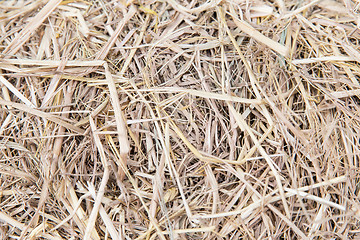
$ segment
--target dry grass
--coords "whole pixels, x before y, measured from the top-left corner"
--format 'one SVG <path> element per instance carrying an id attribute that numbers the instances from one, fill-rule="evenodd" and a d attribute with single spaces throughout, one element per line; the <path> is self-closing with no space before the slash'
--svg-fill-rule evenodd
<path id="1" fill-rule="evenodd" d="M 359 97 L 360 91 L 360 2 L 347 0 L 299 1 L 217 1 L 143 1 L 139 2 L 111 0 L 0 1 L 0 127 L 0 239 L 360 239 L 359 171 L 360 119 Z"/>

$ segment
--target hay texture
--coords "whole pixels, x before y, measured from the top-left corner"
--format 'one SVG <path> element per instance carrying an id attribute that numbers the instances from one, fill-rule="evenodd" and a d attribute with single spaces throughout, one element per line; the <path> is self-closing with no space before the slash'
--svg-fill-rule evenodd
<path id="1" fill-rule="evenodd" d="M 250 0 L 143 1 L 121 0 L 7 0 L 0 3 L 0 239 L 306 239 L 360 239 L 359 162 L 360 110 L 359 105 L 360 83 L 360 2 L 348 0 L 276 0 L 272 1 Z"/>

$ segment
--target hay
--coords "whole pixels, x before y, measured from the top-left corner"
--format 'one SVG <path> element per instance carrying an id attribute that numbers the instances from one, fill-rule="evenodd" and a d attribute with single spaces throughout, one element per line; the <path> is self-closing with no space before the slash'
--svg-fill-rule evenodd
<path id="1" fill-rule="evenodd" d="M 0 148 L 1 152 L 0 171 L 0 239 L 356 239 L 360 238 L 359 169 L 360 121 L 359 96 L 360 92 L 359 1 L 259 1 L 135 1 L 76 0 L 0 1 L 0 107 Z"/>

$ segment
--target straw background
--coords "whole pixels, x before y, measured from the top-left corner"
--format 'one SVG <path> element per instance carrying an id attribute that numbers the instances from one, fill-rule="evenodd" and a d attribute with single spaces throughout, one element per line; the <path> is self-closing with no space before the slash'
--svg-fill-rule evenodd
<path id="1" fill-rule="evenodd" d="M 102 0 L 7 0 L 0 2 L 0 239 L 360 239 L 359 167 L 360 123 L 360 2 L 348 0 L 276 0 L 272 1 L 250 0 L 166 0 L 162 1 Z"/>

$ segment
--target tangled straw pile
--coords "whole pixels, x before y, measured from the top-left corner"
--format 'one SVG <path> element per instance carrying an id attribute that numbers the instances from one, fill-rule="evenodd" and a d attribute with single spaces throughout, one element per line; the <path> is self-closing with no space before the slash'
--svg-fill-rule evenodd
<path id="1" fill-rule="evenodd" d="M 0 141 L 1 154 L 0 169 L 0 239 L 360 239 L 359 171 L 360 119 L 359 99 L 360 89 L 360 29 L 360 1 L 282 1 L 241 0 L 181 1 L 177 0 L 126 2 L 118 0 L 48 0 L 9 0 L 0 2 L 0 80 L 1 84 Z"/>

